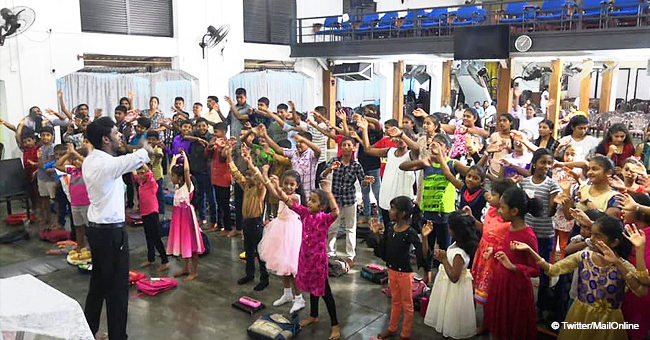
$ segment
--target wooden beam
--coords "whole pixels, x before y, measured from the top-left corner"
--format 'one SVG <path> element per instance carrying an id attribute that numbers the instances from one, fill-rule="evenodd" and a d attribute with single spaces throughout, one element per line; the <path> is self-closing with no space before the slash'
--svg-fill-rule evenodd
<path id="1" fill-rule="evenodd" d="M 604 64 L 609 67 L 602 73 L 603 78 L 601 87 L 600 98 L 599 112 L 603 113 L 608 112 L 612 110 L 611 104 L 613 77 L 614 77 L 615 69 L 614 67 L 616 63 L 612 61 L 608 61 Z"/>
<path id="2" fill-rule="evenodd" d="M 591 73 L 589 73 L 581 80 L 580 87 L 580 93 L 579 95 L 580 99 L 579 106 L 579 110 L 584 112 L 588 114 L 589 112 L 590 93 Z M 583 62 L 587 63 L 592 60 L 588 59 Z"/>
<path id="3" fill-rule="evenodd" d="M 553 72 L 550 77 L 549 94 L 549 102 L 553 104 L 549 106 L 547 113 L 547 118 L 554 123 L 554 127 L 553 136 L 557 139 L 557 132 L 559 125 L 559 116 L 560 104 L 561 80 L 563 72 L 563 63 L 562 59 L 557 59 L 552 61 L 551 66 Z"/>
<path id="4" fill-rule="evenodd" d="M 336 79 L 329 70 L 323 70 L 322 78 L 323 80 L 323 106 L 325 106 L 329 115 L 329 120 L 332 125 L 336 125 L 336 117 L 335 113 L 336 107 Z M 335 148 L 334 141 L 330 139 L 328 144 L 328 148 Z"/>
<path id="5" fill-rule="evenodd" d="M 444 105 L 445 102 L 447 105 L 451 105 L 451 70 L 453 61 L 445 61 L 442 65 L 442 75 L 441 98 L 441 105 Z"/>
<path id="6" fill-rule="evenodd" d="M 514 59 L 508 59 L 504 63 L 500 63 L 498 70 L 497 85 L 497 114 L 509 113 L 511 110 L 513 91 L 511 82 L 514 77 Z"/>
<path id="7" fill-rule="evenodd" d="M 404 94 L 403 75 L 405 72 L 405 66 L 404 61 L 399 61 L 394 63 L 393 86 L 393 99 L 392 118 L 396 119 L 401 127 L 402 122 L 404 101 Z"/>

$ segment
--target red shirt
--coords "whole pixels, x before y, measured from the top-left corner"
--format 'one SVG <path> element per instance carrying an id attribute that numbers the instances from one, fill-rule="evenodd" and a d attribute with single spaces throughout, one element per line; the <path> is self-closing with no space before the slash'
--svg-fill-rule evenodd
<path id="1" fill-rule="evenodd" d="M 157 199 L 156 194 L 158 189 L 158 185 L 154 178 L 153 174 L 154 173 L 150 170 L 145 173 L 145 179 L 142 183 L 136 176 L 135 180 L 138 182 L 139 186 L 138 192 L 139 196 L 139 200 L 140 212 L 141 216 L 144 216 L 159 212 L 159 208 Z"/>
<path id="2" fill-rule="evenodd" d="M 37 152 L 40 146 L 34 146 L 32 147 L 22 147 L 23 157 L 23 163 L 25 172 L 27 176 L 27 179 L 31 181 L 33 173 L 38 169 L 38 165 L 29 165 L 28 159 L 36 163 L 38 162 Z"/>
<path id="3" fill-rule="evenodd" d="M 390 137 L 385 136 L 373 145 L 373 147 L 378 148 L 392 148 L 396 147 L 395 143 L 392 142 Z M 384 171 L 386 164 L 386 158 L 381 158 L 380 173 L 380 177 L 384 178 L 383 177 Z"/>
<path id="4" fill-rule="evenodd" d="M 232 176 L 226 158 L 221 156 L 221 152 L 222 148 L 217 145 L 212 151 L 207 149 L 205 150 L 206 154 L 212 153 L 211 170 L 211 181 L 213 185 L 221 187 L 230 187 L 232 183 Z"/>

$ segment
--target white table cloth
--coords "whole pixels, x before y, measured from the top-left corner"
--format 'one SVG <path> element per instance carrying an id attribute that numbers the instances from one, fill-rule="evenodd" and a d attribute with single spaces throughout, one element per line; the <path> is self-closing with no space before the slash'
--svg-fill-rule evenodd
<path id="1" fill-rule="evenodd" d="M 78 302 L 36 278 L 31 275 L 21 275 L 0 280 L 0 331 L 20 331 L 51 336 L 68 340 L 94 340 L 81 307 Z"/>

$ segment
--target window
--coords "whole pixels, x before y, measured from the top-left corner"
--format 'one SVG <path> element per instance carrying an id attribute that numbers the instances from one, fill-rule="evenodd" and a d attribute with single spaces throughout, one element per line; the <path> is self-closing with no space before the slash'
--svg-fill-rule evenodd
<path id="1" fill-rule="evenodd" d="M 290 41 L 291 23 L 295 16 L 295 0 L 244 0 L 244 42 L 257 43 L 283 44 L 288 45 Z"/>
<path id="2" fill-rule="evenodd" d="M 168 37 L 173 37 L 173 21 L 172 0 L 80 0 L 80 4 L 82 31 L 87 32 L 157 36 Z"/>

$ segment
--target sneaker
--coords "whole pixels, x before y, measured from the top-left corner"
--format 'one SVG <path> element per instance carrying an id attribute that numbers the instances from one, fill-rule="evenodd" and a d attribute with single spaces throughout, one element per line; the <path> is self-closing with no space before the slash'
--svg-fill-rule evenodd
<path id="1" fill-rule="evenodd" d="M 293 296 L 290 294 L 283 294 L 280 299 L 277 300 L 273 302 L 273 306 L 280 306 L 287 303 L 292 302 L 294 301 Z"/>
<path id="2" fill-rule="evenodd" d="M 290 314 L 291 314 L 295 313 L 304 308 L 305 308 L 306 304 L 306 303 L 302 295 L 300 295 L 293 300 L 293 304 L 290 310 Z"/>
<path id="3" fill-rule="evenodd" d="M 240 278 L 237 282 L 238 285 L 242 285 L 254 280 L 254 277 L 245 276 L 245 277 Z"/>
<path id="4" fill-rule="evenodd" d="M 261 281 L 254 287 L 254 291 L 261 291 L 265 289 L 269 284 L 269 282 L 267 281 Z"/>

